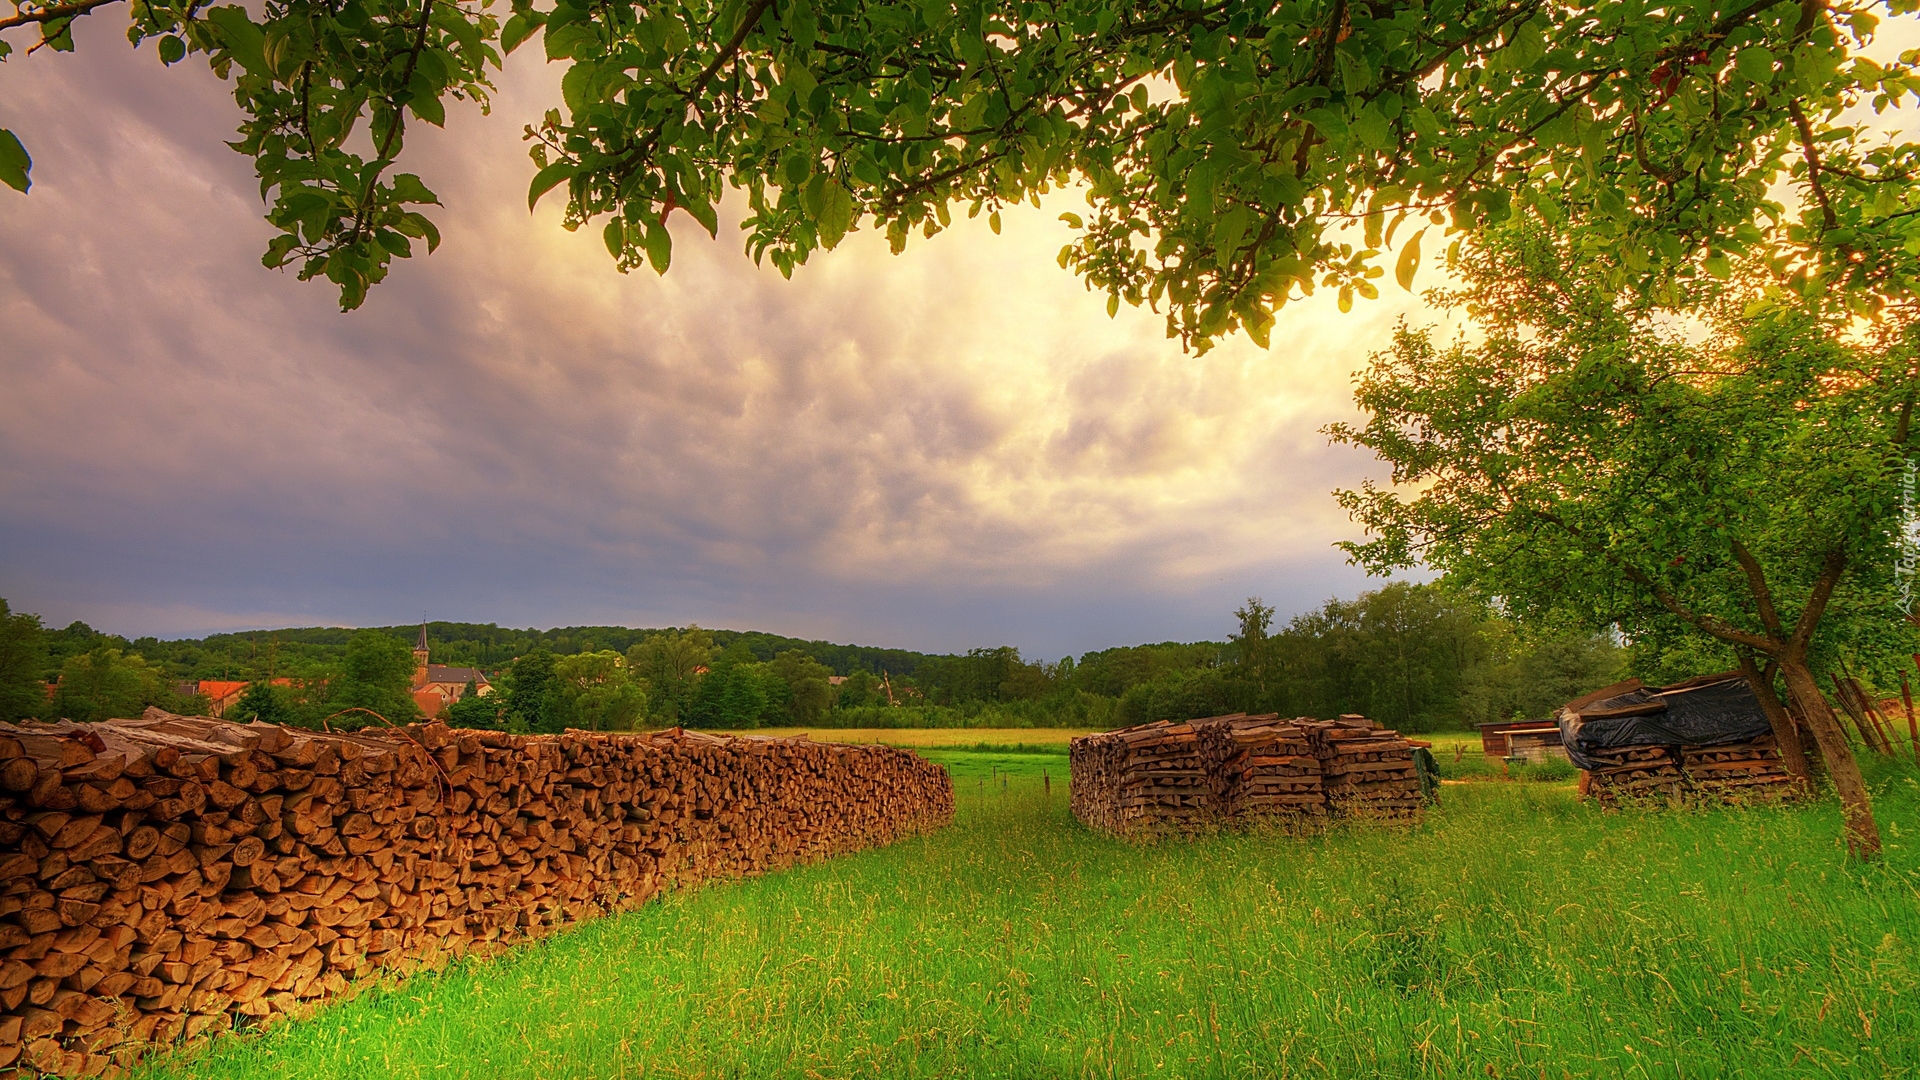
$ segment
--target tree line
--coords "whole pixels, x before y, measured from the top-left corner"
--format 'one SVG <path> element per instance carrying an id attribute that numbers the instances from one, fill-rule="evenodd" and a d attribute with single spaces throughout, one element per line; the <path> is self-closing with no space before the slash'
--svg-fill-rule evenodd
<path id="1" fill-rule="evenodd" d="M 1038 663 L 1005 646 L 944 655 L 804 642 L 769 634 L 704 629 L 533 631 L 512 638 L 532 647 L 485 670 L 492 693 L 472 684 L 444 718 L 459 726 L 533 732 L 684 726 L 733 729 L 784 726 L 1062 726 L 1092 728 L 1242 710 L 1325 716 L 1358 711 L 1414 732 L 1544 712 L 1619 675 L 1629 654 L 1604 635 L 1563 635 L 1522 639 L 1509 622 L 1443 586 L 1396 583 L 1349 601 L 1333 600 L 1272 630 L 1272 611 L 1254 599 L 1239 612 L 1239 632 L 1222 641 L 1168 642 L 1102 650 Z M 354 727 L 419 717 L 410 692 L 415 663 L 403 628 L 287 630 L 169 642 L 104 635 L 80 623 L 46 630 L 36 616 L 6 612 L 0 633 L 0 716 L 96 720 L 157 705 L 175 711 L 206 711 L 188 676 L 211 666 L 251 684 L 227 716 L 309 726 Z M 434 657 L 461 652 L 432 636 Z M 223 659 L 251 636 L 245 661 Z"/>
<path id="2" fill-rule="evenodd" d="M 1053 726 L 1092 729 L 1242 711 L 1325 717 L 1357 712 L 1409 733 L 1470 729 L 1476 723 L 1549 716 L 1563 702 L 1632 674 L 1656 683 L 1739 666 L 1736 656 L 1674 633 L 1546 630 L 1518 623 L 1463 590 L 1444 582 L 1388 584 L 1350 600 L 1332 599 L 1277 626 L 1272 608 L 1252 598 L 1234 613 L 1236 629 L 1222 640 L 1147 644 L 1094 651 L 1052 662 L 1030 661 L 1009 645 L 946 655 L 833 645 L 819 655 L 792 639 L 755 632 L 594 628 L 594 635 L 542 631 L 530 650 L 486 671 L 492 693 L 473 685 L 442 717 L 455 726 L 529 732 L 688 727 L 738 730 L 771 727 Z M 77 624 L 44 630 L 35 616 L 11 613 L 0 599 L 0 716 L 97 720 L 157 705 L 175 711 L 204 711 L 208 704 L 173 676 L 207 642 L 168 642 L 148 655 L 152 639 L 128 641 Z M 275 631 L 260 635 L 285 644 L 285 652 L 252 665 L 249 689 L 227 713 L 230 718 L 349 729 L 420 717 L 410 692 L 415 662 L 403 628 L 336 631 L 338 646 L 314 631 Z M 902 670 L 856 666 L 862 658 L 913 658 Z M 1871 674 L 1883 666 L 1879 649 L 1861 660 Z M 627 640 L 626 650 L 595 646 Z M 840 679 L 829 659 L 849 667 Z"/>
<path id="3" fill-rule="evenodd" d="M 101 633 L 77 621 L 63 630 L 46 630 L 53 667 L 67 655 L 105 645 L 137 653 L 180 679 L 250 680 L 285 676 L 308 677 L 338 663 L 351 639 L 362 630 L 339 627 L 307 627 L 208 635 L 202 638 L 163 640 L 152 637 L 129 639 Z M 576 626 L 547 629 L 502 627 L 491 623 L 431 621 L 425 623 L 435 663 L 496 672 L 518 658 L 543 648 L 556 656 L 608 650 L 624 655 L 650 637 L 669 630 L 612 626 Z M 741 643 L 756 661 L 769 661 L 783 651 L 799 649 L 827 666 L 833 674 L 846 675 L 858 670 L 910 675 L 932 655 L 915 651 L 798 639 L 764 632 L 719 629 L 706 632 L 719 650 Z M 368 628 L 402 640 L 414 640 L 419 625 Z"/>

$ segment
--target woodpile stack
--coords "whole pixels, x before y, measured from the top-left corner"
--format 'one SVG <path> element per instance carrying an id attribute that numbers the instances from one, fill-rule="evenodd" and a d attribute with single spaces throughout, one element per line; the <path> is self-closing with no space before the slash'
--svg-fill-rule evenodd
<path id="1" fill-rule="evenodd" d="M 1739 671 L 1698 676 L 1664 687 L 1648 687 L 1635 679 L 1606 687 L 1570 702 L 1559 711 L 1558 722 L 1569 757 L 1581 769 L 1580 792 L 1607 805 L 1638 799 L 1683 800 L 1694 796 L 1736 802 L 1795 797 L 1804 789 L 1784 767 L 1769 721 L 1749 680 Z"/>
<path id="2" fill-rule="evenodd" d="M 692 734 L 517 736 L 432 725 L 343 736 L 150 712 L 145 718 L 92 725 L 0 725 L 0 1065 L 71 1077 L 117 1072 L 148 1048 L 293 1013 L 380 969 L 404 971 L 472 950 L 493 950 L 607 910 L 641 903 L 667 887 L 761 872 L 934 829 L 952 820 L 952 786 L 945 771 L 906 750 Z"/>
<path id="3" fill-rule="evenodd" d="M 1305 730 L 1296 721 L 1280 719 L 1277 714 L 1228 716 L 1193 722 L 1217 784 L 1220 812 L 1230 818 L 1299 814 L 1324 817 L 1327 807 L 1320 762 L 1314 755 Z"/>
<path id="4" fill-rule="evenodd" d="M 1073 813 L 1092 827 L 1112 832 L 1128 832 L 1151 827 L 1193 828 L 1211 821 L 1218 813 L 1218 794 L 1193 723 L 1159 721 L 1106 733 L 1077 737 L 1070 742 L 1070 802 Z"/>
<path id="5" fill-rule="evenodd" d="M 1071 745 L 1071 803 L 1074 814 L 1092 828 L 1123 834 L 1161 830 L 1189 831 L 1205 825 L 1283 814 L 1323 815 L 1329 813 L 1368 818 L 1417 818 L 1423 807 L 1410 742 L 1357 716 L 1328 721 L 1234 714 L 1184 722 L 1162 721 L 1074 739 Z"/>
<path id="6" fill-rule="evenodd" d="M 1589 751 L 1587 755 L 1601 767 L 1589 771 L 1582 783 L 1582 792 L 1610 805 L 1622 798 L 1669 798 L 1681 795 L 1686 787 L 1686 778 L 1670 748 L 1663 746 L 1628 746 L 1599 751 Z"/>
<path id="7" fill-rule="evenodd" d="M 1413 757 L 1413 745 L 1396 732 L 1382 728 L 1362 716 L 1346 715 L 1331 721 L 1307 721 L 1302 724 L 1321 767 L 1327 803 L 1335 812 L 1347 816 L 1375 818 L 1419 818 L 1423 807 L 1422 792 Z"/>
<path id="8" fill-rule="evenodd" d="M 1732 802 L 1793 797 L 1798 793 L 1793 777 L 1786 771 L 1771 735 L 1752 740 L 1707 746 L 1628 746 L 1586 754 L 1602 767 L 1589 771 L 1582 782 L 1582 792 L 1609 806 L 1623 799 L 1679 799 L 1698 794 Z"/>
<path id="9" fill-rule="evenodd" d="M 1764 800 L 1788 797 L 1796 793 L 1792 776 L 1785 768 L 1772 735 L 1750 741 L 1710 746 L 1685 746 L 1681 747 L 1682 767 L 1690 784 L 1695 790 L 1729 800 Z"/>

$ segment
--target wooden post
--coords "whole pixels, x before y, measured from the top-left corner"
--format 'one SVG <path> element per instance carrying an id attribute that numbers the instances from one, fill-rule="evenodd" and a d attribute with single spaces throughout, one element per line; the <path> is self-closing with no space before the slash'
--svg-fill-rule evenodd
<path id="1" fill-rule="evenodd" d="M 1869 749 L 1884 753 L 1889 752 L 1890 748 L 1881 744 L 1870 719 L 1862 713 L 1847 691 L 1846 687 L 1837 676 L 1830 672 L 1829 677 L 1836 693 L 1836 698 L 1844 713 L 1851 718 L 1864 743 Z"/>
<path id="2" fill-rule="evenodd" d="M 1050 776 L 1046 770 L 1043 770 L 1043 785 L 1044 793 L 1050 797 Z M 1909 716 L 1912 712 L 1911 707 L 1909 704 Z M 1920 741 L 1917 741 L 1917 745 L 1920 745 Z"/>
<path id="3" fill-rule="evenodd" d="M 1915 758 L 1916 764 L 1920 766 L 1920 722 L 1916 722 L 1916 715 L 1909 683 L 1904 672 L 1902 678 L 1902 695 L 1907 718 L 1909 722 L 1910 738 Z"/>

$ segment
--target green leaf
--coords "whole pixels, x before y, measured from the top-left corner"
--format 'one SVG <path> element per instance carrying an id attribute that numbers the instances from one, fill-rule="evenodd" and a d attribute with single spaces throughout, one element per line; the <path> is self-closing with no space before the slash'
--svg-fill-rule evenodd
<path id="1" fill-rule="evenodd" d="M 1421 260 L 1421 241 L 1427 229 L 1423 228 L 1411 237 L 1403 249 L 1396 264 L 1396 280 L 1405 291 L 1412 292 L 1412 285 Z"/>
<path id="2" fill-rule="evenodd" d="M 424 72 L 416 70 L 409 87 L 414 93 L 406 105 L 418 118 L 437 127 L 445 127 L 445 107 L 438 95 L 437 90 L 426 77 Z"/>
<path id="3" fill-rule="evenodd" d="M 549 60 L 572 58 L 576 49 L 597 43 L 593 30 L 577 21 L 562 26 L 550 28 L 544 37 L 545 49 Z"/>
<path id="4" fill-rule="evenodd" d="M 1218 217 L 1214 231 L 1215 258 L 1223 265 L 1239 250 L 1245 238 L 1251 219 L 1251 214 L 1245 206 L 1237 204 Z"/>
<path id="5" fill-rule="evenodd" d="M 439 205 L 439 200 L 424 184 L 416 174 L 403 173 L 393 176 L 392 187 L 396 202 Z"/>
<path id="6" fill-rule="evenodd" d="M 853 223 L 854 209 L 850 192 L 837 181 L 830 180 L 825 187 L 819 220 L 821 244 L 828 249 L 835 248 Z"/>
<path id="7" fill-rule="evenodd" d="M 603 240 L 609 253 L 617 259 L 621 256 L 625 247 L 625 234 L 624 223 L 620 217 L 614 216 L 608 222 L 603 231 Z"/>
<path id="8" fill-rule="evenodd" d="M 534 209 L 541 198 L 551 189 L 575 175 L 578 167 L 573 161 L 562 160 L 551 163 L 538 172 L 530 185 L 528 202 L 530 210 Z"/>
<path id="9" fill-rule="evenodd" d="M 812 49 L 817 33 L 817 23 L 815 14 L 807 0 L 798 0 L 789 6 L 788 13 L 790 34 L 793 40 L 795 49 L 804 55 Z"/>
<path id="10" fill-rule="evenodd" d="M 683 196 L 678 205 L 692 217 L 713 237 L 717 237 L 717 212 L 715 207 L 697 195 Z"/>
<path id="11" fill-rule="evenodd" d="M 1773 76 L 1774 57 L 1768 49 L 1760 46 L 1750 46 L 1740 50 L 1735 59 L 1735 67 L 1738 72 L 1753 82 L 1764 85 L 1771 83 Z"/>
<path id="12" fill-rule="evenodd" d="M 577 62 L 569 67 L 563 76 L 561 85 L 563 101 L 571 114 L 577 117 L 586 111 L 595 88 L 595 82 L 598 72 L 595 64 L 588 62 Z"/>
<path id="13" fill-rule="evenodd" d="M 164 65 L 170 66 L 184 58 L 186 54 L 186 46 L 184 41 L 177 36 L 169 34 L 162 37 L 157 46 L 159 57 Z"/>
<path id="14" fill-rule="evenodd" d="M 657 273 L 664 275 L 669 268 L 671 256 L 671 235 L 664 223 L 651 225 L 646 229 L 644 243 L 649 263 Z"/>
<path id="15" fill-rule="evenodd" d="M 262 263 L 265 267 L 272 269 L 281 267 L 287 262 L 290 250 L 298 245 L 298 237 L 291 234 L 281 234 L 272 238 L 269 242 L 267 251 L 263 254 Z"/>
<path id="16" fill-rule="evenodd" d="M 989 226 L 992 232 L 996 235 L 1000 234 L 1001 230 L 1001 217 L 999 212 L 996 210 L 990 212 L 988 220 Z"/>
<path id="17" fill-rule="evenodd" d="M 21 192 L 27 192 L 31 186 L 30 173 L 32 164 L 31 157 L 15 134 L 9 130 L 0 127 L 0 181 Z"/>
<path id="18" fill-rule="evenodd" d="M 1370 103 L 1352 122 L 1352 132 L 1369 148 L 1378 151 L 1388 150 L 1393 141 L 1391 124 L 1381 113 L 1377 105 Z"/>
<path id="19" fill-rule="evenodd" d="M 544 15 L 530 11 L 524 14 L 515 14 L 509 18 L 501 33 L 501 43 L 505 52 L 510 53 L 531 37 L 545 21 Z"/>
<path id="20" fill-rule="evenodd" d="M 271 78 L 271 73 L 264 57 L 264 28 L 250 21 L 244 8 L 236 6 L 223 6 L 207 10 L 207 19 L 215 28 L 216 38 L 229 55 L 250 74 Z"/>

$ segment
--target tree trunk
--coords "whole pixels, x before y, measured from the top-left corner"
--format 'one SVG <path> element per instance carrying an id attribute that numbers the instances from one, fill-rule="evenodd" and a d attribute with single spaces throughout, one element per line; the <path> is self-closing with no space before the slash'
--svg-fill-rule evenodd
<path id="1" fill-rule="evenodd" d="M 1738 653 L 1741 668 L 1769 721 L 1784 765 L 1802 787 L 1812 789 L 1812 774 L 1808 759 L 1802 748 L 1800 735 L 1791 716 L 1776 695 L 1770 676 L 1762 672 L 1750 650 L 1740 649 Z"/>
<path id="2" fill-rule="evenodd" d="M 1842 803 L 1848 852 L 1862 859 L 1877 858 L 1881 850 L 1881 839 L 1873 816 L 1865 783 L 1845 735 L 1804 658 L 1779 657 L 1778 663 L 1786 679 L 1790 695 L 1817 740 L 1829 774 Z"/>

